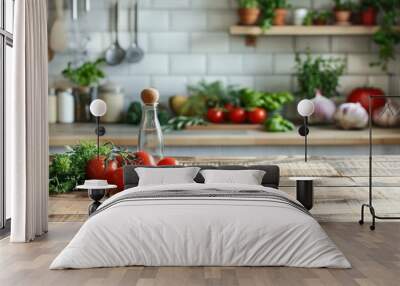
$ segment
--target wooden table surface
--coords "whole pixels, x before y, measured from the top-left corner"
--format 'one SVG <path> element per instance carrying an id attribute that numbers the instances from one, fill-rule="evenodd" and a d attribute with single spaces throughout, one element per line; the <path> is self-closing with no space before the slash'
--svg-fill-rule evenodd
<path id="1" fill-rule="evenodd" d="M 262 146 L 266 145 L 275 146 L 283 145 L 288 146 L 304 146 L 304 139 L 298 135 L 297 130 L 285 133 L 270 133 L 263 131 L 256 127 L 252 126 L 242 126 L 226 125 L 224 126 L 215 126 L 199 127 L 188 130 L 176 131 L 170 133 L 164 134 L 166 146 Z M 323 127 L 314 126 L 310 127 L 309 145 L 329 146 L 342 145 L 368 145 L 369 135 L 368 130 L 356 130 L 348 131 L 335 129 L 334 127 Z M 95 140 L 96 138 L 94 132 L 95 124 L 51 124 L 49 143 L 51 147 L 58 147 L 75 144 L 80 141 Z M 137 146 L 138 127 L 130 125 L 115 125 L 105 125 L 106 129 L 106 135 L 100 139 L 104 142 L 110 141 L 117 145 L 128 146 Z M 374 128 L 373 144 L 388 145 L 400 144 L 400 128 L 390 129 Z"/>

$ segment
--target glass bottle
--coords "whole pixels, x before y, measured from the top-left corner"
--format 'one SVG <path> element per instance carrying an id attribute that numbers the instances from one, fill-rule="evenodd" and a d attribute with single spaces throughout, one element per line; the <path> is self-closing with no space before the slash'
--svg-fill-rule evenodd
<path id="1" fill-rule="evenodd" d="M 157 107 L 159 98 L 159 94 L 157 90 L 150 88 L 142 91 L 141 96 L 143 103 L 142 112 L 142 116 L 139 133 L 139 138 L 138 151 L 144 151 L 148 153 L 153 156 L 156 161 L 162 158 L 164 153 L 164 145 L 162 131 L 158 118 L 157 113 Z"/>

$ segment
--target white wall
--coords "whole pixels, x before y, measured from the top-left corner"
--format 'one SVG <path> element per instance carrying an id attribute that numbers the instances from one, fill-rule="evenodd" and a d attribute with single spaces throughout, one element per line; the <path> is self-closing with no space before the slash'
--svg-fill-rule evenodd
<path id="1" fill-rule="evenodd" d="M 263 90 L 296 90 L 296 81 L 293 75 L 294 67 L 294 52 L 303 51 L 309 47 L 315 53 L 343 57 L 347 63 L 346 75 L 342 77 L 340 91 L 346 94 L 352 87 L 369 84 L 380 87 L 387 91 L 389 87 L 388 77 L 378 69 L 369 67 L 369 63 L 376 58 L 376 48 L 369 37 L 260 37 L 255 48 L 246 47 L 243 38 L 228 35 L 228 27 L 237 22 L 236 9 L 236 1 L 232 0 L 142 0 L 140 15 L 140 43 L 147 55 L 140 64 L 123 64 L 119 66 L 106 68 L 109 79 L 124 87 L 129 100 L 135 99 L 142 88 L 152 86 L 158 88 L 164 98 L 179 93 L 186 93 L 186 85 L 195 83 L 202 79 L 211 80 L 220 80 L 226 83 L 252 87 Z M 80 18 L 81 30 L 90 36 L 91 40 L 88 47 L 90 57 L 97 57 L 111 44 L 111 36 L 109 28 L 110 0 L 97 0 L 92 2 L 93 10 L 87 15 Z M 70 55 L 62 54 L 56 56 L 49 66 L 50 84 L 57 84 L 61 81 L 60 73 L 70 59 Z M 120 40 L 125 49 L 129 43 L 127 6 L 130 1 L 120 1 Z M 332 2 L 327 0 L 292 0 L 293 7 L 329 8 Z M 49 19 L 53 19 L 54 11 L 52 7 Z M 398 60 L 397 71 L 400 65 Z"/>

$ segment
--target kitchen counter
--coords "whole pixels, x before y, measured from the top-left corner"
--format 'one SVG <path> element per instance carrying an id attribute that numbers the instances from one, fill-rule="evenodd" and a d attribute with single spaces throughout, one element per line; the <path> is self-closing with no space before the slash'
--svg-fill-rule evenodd
<path id="1" fill-rule="evenodd" d="M 222 127 L 214 126 L 196 127 L 190 130 L 176 131 L 170 133 L 164 134 L 166 146 L 182 147 L 187 146 L 275 146 L 283 145 L 288 146 L 304 146 L 304 138 L 298 135 L 297 130 L 285 133 L 269 133 L 258 129 L 250 125 L 248 130 L 243 130 L 242 126 L 237 127 L 233 126 L 228 129 L 223 130 Z M 314 146 L 362 145 L 368 145 L 369 139 L 368 130 L 357 130 L 347 131 L 334 129 L 334 127 L 322 127 L 310 126 L 309 145 Z M 94 133 L 95 124 L 51 124 L 49 143 L 51 147 L 59 147 L 76 144 L 80 141 L 91 140 L 97 139 Z M 138 127 L 130 125 L 106 125 L 106 135 L 100 139 L 104 142 L 110 141 L 117 145 L 130 146 L 137 146 Z M 400 128 L 396 129 L 392 129 L 374 128 L 373 144 L 380 145 L 396 145 L 400 144 Z"/>
<path id="2" fill-rule="evenodd" d="M 293 155 L 304 155 L 304 138 L 298 135 L 297 130 L 285 133 L 270 133 L 263 131 L 261 127 L 250 125 L 210 125 L 206 126 L 199 126 L 186 130 L 164 134 L 165 142 L 165 156 L 199 156 L 214 157 L 218 156 L 227 157 Z M 333 127 L 320 127 L 310 126 L 308 153 L 313 156 L 336 155 L 367 155 L 369 151 L 368 146 L 368 130 L 352 131 L 337 130 Z M 95 124 L 55 124 L 50 126 L 50 153 L 65 152 L 65 145 L 73 145 L 81 141 L 96 140 L 94 132 Z M 385 155 L 400 154 L 400 129 L 389 129 L 375 128 L 373 138 L 375 155 Z M 138 127 L 129 125 L 106 125 L 106 135 L 100 139 L 102 143 L 110 141 L 119 146 L 125 146 L 132 150 L 136 150 L 137 143 Z"/>

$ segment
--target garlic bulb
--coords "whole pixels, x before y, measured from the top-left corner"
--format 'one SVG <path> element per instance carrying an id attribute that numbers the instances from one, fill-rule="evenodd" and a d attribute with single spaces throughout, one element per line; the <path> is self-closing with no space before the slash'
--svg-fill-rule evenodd
<path id="1" fill-rule="evenodd" d="M 313 124 L 329 123 L 333 122 L 335 111 L 336 111 L 336 107 L 335 103 L 331 100 L 323 96 L 320 92 L 321 91 L 317 91 L 315 97 L 311 100 L 313 103 L 315 108 L 314 113 L 310 118 L 310 123 Z"/>
<path id="2" fill-rule="evenodd" d="M 344 129 L 362 129 L 367 126 L 369 117 L 367 111 L 362 107 L 360 103 L 345 103 L 340 105 L 335 115 L 336 124 L 340 127 Z"/>
<path id="3" fill-rule="evenodd" d="M 385 127 L 392 127 L 397 126 L 400 122 L 400 106 L 392 101 L 388 101 L 385 106 L 379 108 L 374 111 L 373 114 L 372 118 L 374 123 L 378 126 Z"/>

